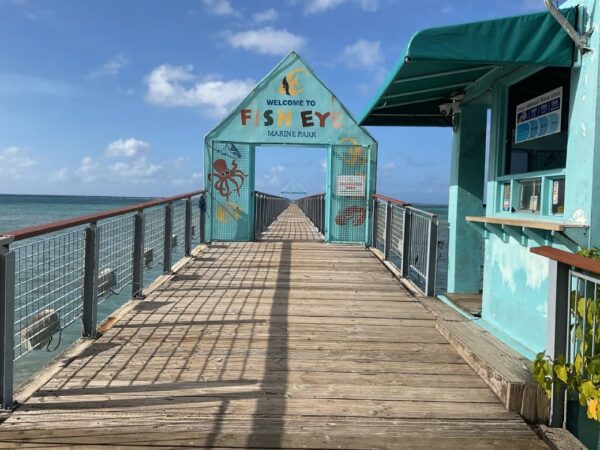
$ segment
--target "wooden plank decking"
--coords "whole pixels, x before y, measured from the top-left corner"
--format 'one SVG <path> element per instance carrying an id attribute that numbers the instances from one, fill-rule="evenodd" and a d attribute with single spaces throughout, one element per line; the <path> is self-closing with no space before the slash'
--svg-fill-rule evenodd
<path id="1" fill-rule="evenodd" d="M 435 329 L 435 319 L 411 297 L 371 253 L 359 246 L 339 246 L 322 243 L 309 221 L 292 205 L 266 234 L 263 242 L 217 244 L 208 248 L 135 308 L 58 373 L 0 426 L 0 447 L 171 448 L 297 448 L 518 449 L 547 447 L 515 413 L 507 412 L 494 395 Z"/>

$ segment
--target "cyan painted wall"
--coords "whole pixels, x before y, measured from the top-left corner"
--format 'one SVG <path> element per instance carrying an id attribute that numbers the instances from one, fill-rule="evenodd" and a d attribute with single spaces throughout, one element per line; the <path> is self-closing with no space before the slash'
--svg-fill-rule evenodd
<path id="1" fill-rule="evenodd" d="M 569 236 L 581 245 L 590 246 L 600 245 L 600 161 L 598 125 L 600 110 L 598 103 L 599 77 L 600 33 L 594 33 L 591 42 L 594 52 L 583 57 L 579 56 L 572 71 L 569 132 L 566 168 L 565 216 L 543 217 L 503 213 L 501 209 L 497 178 L 502 175 L 504 159 L 504 139 L 506 126 L 505 95 L 507 86 L 517 81 L 514 77 L 501 80 L 495 85 L 492 103 L 492 126 L 486 215 L 493 216 L 535 218 L 582 223 L 590 226 L 590 230 L 569 232 Z M 506 336 L 522 345 L 533 354 L 545 349 L 547 332 L 548 260 L 529 252 L 531 246 L 550 245 L 563 249 L 567 248 L 548 233 L 542 234 L 548 241 L 531 239 L 520 241 L 510 237 L 489 233 L 485 246 L 485 254 L 482 320 L 498 330 L 499 337 Z M 597 7 L 600 2 L 596 0 L 567 2 L 564 6 L 579 5 L 580 29 L 588 29 L 594 22 L 599 30 L 600 12 Z"/>
<path id="2" fill-rule="evenodd" d="M 448 218 L 450 237 L 448 251 L 448 281 L 447 290 L 451 293 L 479 293 L 481 280 L 479 270 L 463 270 L 467 268 L 478 268 L 481 264 L 481 234 L 463 219 L 467 216 L 480 216 L 483 212 L 484 179 L 487 111 L 486 107 L 482 105 L 466 105 L 461 108 L 460 122 L 453 132 Z"/>
<path id="3" fill-rule="evenodd" d="M 510 237 L 506 243 L 498 236 L 490 234 L 485 243 L 483 302 L 482 319 L 532 352 L 536 352 L 545 348 L 546 338 L 548 260 L 529 251 L 530 245 L 525 246 Z"/>

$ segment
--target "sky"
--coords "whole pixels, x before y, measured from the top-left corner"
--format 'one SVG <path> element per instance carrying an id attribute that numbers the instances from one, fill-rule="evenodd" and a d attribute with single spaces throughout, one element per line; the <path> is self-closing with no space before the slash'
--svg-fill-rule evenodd
<path id="1" fill-rule="evenodd" d="M 203 188 L 203 137 L 292 49 L 296 50 L 355 117 L 360 118 L 415 32 L 425 28 L 534 12 L 543 10 L 543 0 L 175 0 L 0 0 L 0 193 L 82 195 L 165 196 Z M 369 127 L 369 131 L 379 142 L 378 192 L 414 203 L 447 203 L 450 163 L 451 129 L 444 128 Z M 322 149 L 270 148 L 257 151 L 256 189 L 277 194 L 295 179 L 310 194 L 324 189 L 325 155 Z"/>

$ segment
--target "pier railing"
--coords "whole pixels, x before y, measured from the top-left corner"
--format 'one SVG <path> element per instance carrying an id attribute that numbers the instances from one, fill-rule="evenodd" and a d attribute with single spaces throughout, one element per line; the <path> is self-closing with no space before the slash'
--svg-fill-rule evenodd
<path id="1" fill-rule="evenodd" d="M 0 404 L 4 410 L 13 403 L 13 363 L 35 349 L 50 348 L 53 339 L 59 340 L 63 329 L 78 320 L 82 321 L 82 336 L 92 338 L 97 335 L 98 305 L 111 295 L 125 292 L 129 287 L 132 298 L 144 298 L 144 275 L 153 267 L 162 265 L 162 273 L 171 273 L 174 259 L 190 255 L 194 243 L 204 242 L 206 203 L 203 190 L 131 206 L 3 233 L 0 237 Z"/>
<path id="2" fill-rule="evenodd" d="M 307 216 L 316 227 L 321 234 L 325 236 L 325 193 L 321 193 L 299 199 L 294 201 Z"/>
<path id="3" fill-rule="evenodd" d="M 435 294 L 435 286 L 438 243 L 438 220 L 437 215 L 413 207 L 408 203 L 376 193 L 373 197 L 373 219 L 372 238 L 373 246 L 382 252 L 385 260 L 394 265 L 403 276 L 409 278 L 425 294 L 431 296 Z"/>
<path id="4" fill-rule="evenodd" d="M 530 252 L 549 258 L 547 322 L 547 356 L 554 361 L 559 357 L 564 356 L 566 362 L 573 364 L 579 359 L 579 363 L 574 365 L 577 369 L 581 378 L 591 378 L 587 365 L 592 358 L 600 353 L 600 261 L 546 246 L 532 248 Z M 552 388 L 550 407 L 550 426 L 561 427 L 566 423 L 565 392 L 563 385 L 555 384 Z"/>
<path id="5" fill-rule="evenodd" d="M 290 203 L 289 199 L 257 191 L 255 191 L 255 237 L 257 237 L 268 228 Z"/>

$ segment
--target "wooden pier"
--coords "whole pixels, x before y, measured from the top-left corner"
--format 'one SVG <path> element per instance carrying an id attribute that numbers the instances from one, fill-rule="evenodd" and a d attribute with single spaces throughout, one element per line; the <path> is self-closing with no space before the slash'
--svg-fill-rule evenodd
<path id="1" fill-rule="evenodd" d="M 526 449 L 548 448 L 516 413 L 507 411 L 493 393 L 435 329 L 435 319 L 364 247 L 325 244 L 303 213 L 292 204 L 257 243 L 217 243 L 202 251 L 145 299 L 131 304 L 128 311 L 98 339 L 74 356 L 64 360 L 60 369 L 0 426 L 0 447 L 45 448 L 253 448 Z"/>

